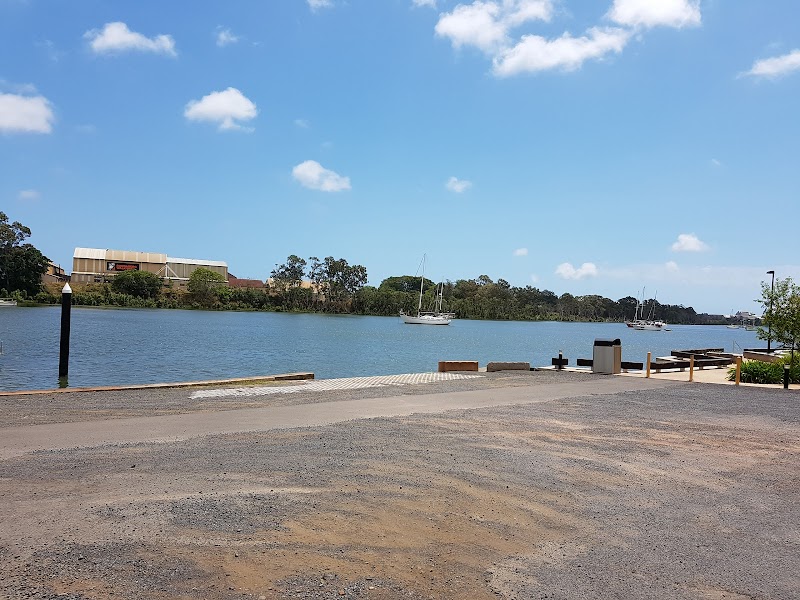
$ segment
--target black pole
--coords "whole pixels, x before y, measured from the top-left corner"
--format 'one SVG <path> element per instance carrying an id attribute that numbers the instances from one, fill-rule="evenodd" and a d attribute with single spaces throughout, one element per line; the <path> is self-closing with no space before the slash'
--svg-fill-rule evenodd
<path id="1" fill-rule="evenodd" d="M 59 387 L 66 387 L 68 375 L 69 349 L 72 291 L 68 283 L 62 289 L 61 316 L 60 346 L 59 369 Z"/>
<path id="2" fill-rule="evenodd" d="M 790 375 L 790 367 L 787 363 L 784 366 L 783 389 L 788 389 L 789 387 Z"/>
<path id="3" fill-rule="evenodd" d="M 774 291 L 774 287 L 775 271 L 771 270 L 766 273 L 772 275 L 771 293 L 769 307 L 769 317 L 770 321 L 768 324 L 768 344 L 767 348 L 768 352 L 771 351 L 771 326 L 772 306 Z"/>

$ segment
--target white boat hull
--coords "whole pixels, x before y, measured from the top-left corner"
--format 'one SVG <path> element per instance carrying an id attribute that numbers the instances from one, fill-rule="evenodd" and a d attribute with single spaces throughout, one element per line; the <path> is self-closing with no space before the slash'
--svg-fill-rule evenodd
<path id="1" fill-rule="evenodd" d="M 408 315 L 401 311 L 400 316 L 403 323 L 408 324 L 437 325 L 449 325 L 451 321 L 454 317 L 454 313 L 444 312 L 442 308 L 444 283 L 439 287 L 434 310 L 426 311 L 422 311 L 422 306 L 425 278 L 424 274 L 425 264 L 425 255 L 423 255 L 422 266 L 422 275 L 420 283 L 419 298 L 416 316 Z"/>
<path id="2" fill-rule="evenodd" d="M 449 318 L 435 315 L 420 315 L 416 316 L 408 315 L 400 315 L 403 323 L 408 324 L 438 325 L 449 325 L 451 321 Z"/>

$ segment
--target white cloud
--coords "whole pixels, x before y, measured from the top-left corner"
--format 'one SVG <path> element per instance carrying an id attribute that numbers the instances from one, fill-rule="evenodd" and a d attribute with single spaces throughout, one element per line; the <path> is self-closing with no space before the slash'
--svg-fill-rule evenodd
<path id="1" fill-rule="evenodd" d="M 29 189 L 27 190 L 21 190 L 18 195 L 18 200 L 25 202 L 32 202 L 40 200 L 41 194 L 37 190 Z"/>
<path id="2" fill-rule="evenodd" d="M 489 52 L 504 44 L 507 36 L 507 27 L 499 20 L 500 14 L 500 7 L 494 2 L 482 2 L 478 1 L 470 5 L 459 5 L 450 13 L 442 14 L 435 27 L 436 34 L 443 37 L 449 38 L 454 48 L 459 48 L 465 45 L 474 46 Z"/>
<path id="3" fill-rule="evenodd" d="M 427 7 L 436 8 L 436 0 L 412 0 L 413 5 L 416 7 Z"/>
<path id="4" fill-rule="evenodd" d="M 674 261 L 669 261 L 664 264 L 666 270 L 671 273 L 676 273 L 680 271 L 678 264 Z"/>
<path id="5" fill-rule="evenodd" d="M 465 180 L 460 180 L 455 177 L 450 177 L 445 185 L 446 189 L 447 189 L 456 193 L 462 193 L 468 189 L 472 186 L 472 182 Z"/>
<path id="6" fill-rule="evenodd" d="M 659 26 L 678 28 L 701 25 L 701 17 L 699 0 L 614 0 L 614 4 L 606 16 L 620 25 L 649 28 Z"/>
<path id="7" fill-rule="evenodd" d="M 700 252 L 708 250 L 708 245 L 702 241 L 694 234 L 679 234 L 677 239 L 671 246 L 672 251 L 679 252 Z"/>
<path id="8" fill-rule="evenodd" d="M 795 71 L 800 70 L 800 49 L 794 49 L 790 53 L 780 56 L 756 61 L 750 70 L 739 75 L 766 78 L 777 78 Z"/>
<path id="9" fill-rule="evenodd" d="M 9 133 L 51 133 L 53 122 L 55 118 L 50 102 L 44 97 L 40 95 L 35 96 L 0 93 L 0 132 Z"/>
<path id="10" fill-rule="evenodd" d="M 551 0 L 504 0 L 503 4 L 506 9 L 504 21 L 510 27 L 518 26 L 530 21 L 550 21 L 553 13 L 553 5 Z"/>
<path id="11" fill-rule="evenodd" d="M 509 45 L 509 34 L 511 29 L 530 21 L 540 20 L 549 21 L 552 14 L 552 0 L 504 0 L 499 2 L 477 0 L 470 5 L 460 4 L 455 7 L 452 12 L 441 14 L 435 28 L 436 35 L 450 39 L 454 48 L 465 46 L 474 46 L 492 55 Z"/>
<path id="12" fill-rule="evenodd" d="M 294 123 L 297 127 L 301 128 L 306 129 L 310 128 L 310 124 L 308 120 L 300 118 L 296 119 L 295 119 Z"/>
<path id="13" fill-rule="evenodd" d="M 331 0 L 307 0 L 308 4 L 312 11 L 315 11 L 322 8 L 325 8 L 333 6 Z"/>
<path id="14" fill-rule="evenodd" d="M 719 160 L 715 158 L 712 158 L 711 160 L 711 164 L 716 167 L 720 167 L 722 166 L 722 162 Z"/>
<path id="15" fill-rule="evenodd" d="M 469 4 L 457 4 L 452 11 L 442 13 L 435 27 L 435 35 L 449 39 L 455 50 L 467 46 L 478 48 L 492 58 L 494 75 L 504 77 L 555 69 L 566 71 L 578 70 L 586 60 L 599 60 L 611 54 L 621 52 L 638 30 L 659 26 L 678 28 L 701 24 L 699 0 L 615 0 L 611 8 L 605 16 L 622 27 L 591 27 L 581 37 L 566 32 L 556 39 L 530 33 L 514 34 L 514 29 L 531 22 L 548 22 L 552 19 L 556 0 L 476 0 Z"/>
<path id="16" fill-rule="evenodd" d="M 318 162 L 312 160 L 308 160 L 292 168 L 292 176 L 303 186 L 311 189 L 328 192 L 336 192 L 351 189 L 350 178 L 342 176 L 321 166 Z"/>
<path id="17" fill-rule="evenodd" d="M 534 274 L 531 274 L 530 278 L 533 283 L 538 283 L 540 279 L 539 279 L 538 275 Z"/>
<path id="18" fill-rule="evenodd" d="M 596 265 L 589 262 L 583 263 L 577 270 L 570 262 L 566 262 L 559 265 L 556 269 L 555 273 L 564 279 L 579 280 L 589 277 L 596 277 L 598 272 Z"/>
<path id="19" fill-rule="evenodd" d="M 518 257 L 523 256 L 527 256 L 528 254 L 528 249 L 526 248 L 518 248 L 513 251 L 513 256 Z"/>
<path id="20" fill-rule="evenodd" d="M 223 47 L 228 45 L 233 44 L 238 42 L 240 38 L 232 33 L 230 29 L 218 27 L 216 33 L 216 45 L 219 47 Z"/>
<path id="21" fill-rule="evenodd" d="M 256 117 L 258 113 L 256 105 L 242 94 L 238 89 L 230 87 L 223 91 L 213 92 L 203 97 L 199 100 L 192 100 L 186 106 L 184 115 L 188 120 L 216 122 L 219 124 L 219 130 L 251 130 L 242 126 L 238 121 L 248 121 Z"/>
<path id="22" fill-rule="evenodd" d="M 87 31 L 83 37 L 89 40 L 91 49 L 98 54 L 128 51 L 137 51 L 150 52 L 172 56 L 176 56 L 175 43 L 171 35 L 158 35 L 152 38 L 148 38 L 142 34 L 131 31 L 124 22 L 112 22 L 105 25 L 102 31 L 94 30 Z"/>
<path id="23" fill-rule="evenodd" d="M 615 28 L 593 28 L 588 31 L 586 36 L 576 38 L 567 33 L 556 39 L 550 40 L 540 36 L 532 35 L 523 36 L 518 44 L 499 53 L 494 59 L 494 73 L 499 76 L 510 76 L 522 73 L 556 69 L 568 71 L 579 69 L 585 61 L 591 59 L 599 59 L 610 53 L 621 53 L 631 36 L 631 31 Z"/>

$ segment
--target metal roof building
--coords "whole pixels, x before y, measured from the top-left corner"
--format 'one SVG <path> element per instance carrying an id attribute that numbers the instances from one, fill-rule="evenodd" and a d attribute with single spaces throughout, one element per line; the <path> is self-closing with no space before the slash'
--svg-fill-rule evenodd
<path id="1" fill-rule="evenodd" d="M 133 270 L 140 270 L 152 272 L 165 279 L 185 284 L 193 271 L 199 267 L 203 267 L 221 274 L 227 279 L 228 274 L 227 263 L 219 261 L 170 257 L 163 253 L 159 253 L 119 250 L 85 248 L 78 247 L 74 250 L 71 281 L 81 283 L 101 282 L 108 281 L 121 272 Z"/>

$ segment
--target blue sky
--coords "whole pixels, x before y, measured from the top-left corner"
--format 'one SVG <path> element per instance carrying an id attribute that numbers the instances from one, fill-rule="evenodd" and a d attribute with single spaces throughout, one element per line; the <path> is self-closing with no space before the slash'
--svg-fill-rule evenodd
<path id="1" fill-rule="evenodd" d="M 219 2 L 0 0 L 0 210 L 33 229 L 32 243 L 70 271 L 75 246 L 165 252 L 171 256 L 225 260 L 234 275 L 263 279 L 290 254 L 343 257 L 367 268 L 373 286 L 389 275 L 414 274 L 423 253 L 428 254 L 428 276 L 453 280 L 483 275 L 563 293 L 634 297 L 644 286 L 662 302 L 692 306 L 699 312 L 754 310 L 767 269 L 800 280 L 798 252 L 800 101 L 800 3 L 708 0 L 497 0 L 471 3 L 441 0 L 287 0 Z"/>

